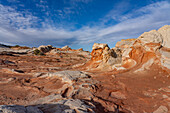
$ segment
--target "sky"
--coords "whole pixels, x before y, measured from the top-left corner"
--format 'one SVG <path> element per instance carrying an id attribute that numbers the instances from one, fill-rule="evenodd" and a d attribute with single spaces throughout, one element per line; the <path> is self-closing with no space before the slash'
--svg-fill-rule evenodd
<path id="1" fill-rule="evenodd" d="M 41 45 L 52 45 L 55 47 L 62 47 L 67 45 L 74 49 L 82 48 L 85 50 L 91 51 L 92 45 L 95 43 L 107 43 L 111 48 L 115 46 L 116 42 L 122 39 L 132 38 L 136 38 L 140 36 L 143 32 L 149 31 L 153 29 L 157 29 L 165 25 L 170 25 L 170 0 L 0 0 L 0 43 L 4 44 L 13 45 L 20 45 L 24 46 L 37 47 Z"/>

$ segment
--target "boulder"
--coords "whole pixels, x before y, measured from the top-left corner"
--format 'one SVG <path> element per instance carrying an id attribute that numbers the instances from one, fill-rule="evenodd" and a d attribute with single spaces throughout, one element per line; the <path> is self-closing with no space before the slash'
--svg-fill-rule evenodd
<path id="1" fill-rule="evenodd" d="M 163 41 L 162 46 L 168 48 L 170 48 L 170 25 L 166 25 L 162 27 L 157 31 L 161 34 L 161 35 L 163 39 Z"/>
<path id="2" fill-rule="evenodd" d="M 104 49 L 106 46 L 108 49 L 108 45 L 107 44 L 95 43 L 94 44 L 92 48 L 92 50 L 99 49 Z"/>
<path id="3" fill-rule="evenodd" d="M 119 52 L 121 52 L 117 49 L 119 48 L 110 49 L 108 45 L 106 44 L 94 43 L 93 48 L 91 49 L 93 49 L 91 53 L 90 68 L 97 67 L 98 69 L 102 68 L 105 69 L 103 68 L 107 69 L 111 69 L 113 65 L 121 62 L 121 56 Z"/>
<path id="4" fill-rule="evenodd" d="M 30 106 L 27 107 L 18 105 L 0 105 L 0 112 L 5 113 L 43 113 L 41 110 L 36 107 Z"/>
<path id="5" fill-rule="evenodd" d="M 72 49 L 70 47 L 66 45 L 67 46 L 65 46 L 60 49 L 67 50 Z"/>
<path id="6" fill-rule="evenodd" d="M 79 48 L 81 49 L 77 49 L 76 51 L 83 51 L 83 48 Z"/>
<path id="7" fill-rule="evenodd" d="M 162 45 L 163 40 L 162 36 L 158 31 L 154 30 L 148 32 L 144 32 L 140 37 L 139 35 L 138 40 L 140 40 L 142 44 L 151 43 L 161 43 Z"/>
<path id="8" fill-rule="evenodd" d="M 42 45 L 38 47 L 38 51 L 39 50 L 44 53 L 48 52 L 54 48 L 50 45 L 45 46 L 43 45 Z"/>
<path id="9" fill-rule="evenodd" d="M 152 113 L 168 113 L 168 108 L 166 106 L 162 106 L 162 104 L 157 110 Z"/>
<path id="10" fill-rule="evenodd" d="M 128 48 L 132 46 L 136 39 L 122 39 L 122 40 L 116 43 L 115 47 L 117 48 L 121 48 L 122 50 Z"/>

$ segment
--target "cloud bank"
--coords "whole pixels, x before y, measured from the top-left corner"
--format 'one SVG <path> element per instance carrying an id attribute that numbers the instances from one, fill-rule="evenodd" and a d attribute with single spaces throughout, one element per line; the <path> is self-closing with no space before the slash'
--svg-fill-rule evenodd
<path id="1" fill-rule="evenodd" d="M 17 44 L 31 46 L 38 46 L 43 44 L 45 45 L 52 44 L 53 46 L 60 47 L 66 45 L 77 48 L 81 47 L 86 47 L 86 49 L 91 49 L 88 46 L 93 44 L 94 42 L 107 43 L 113 46 L 118 40 L 126 38 L 136 38 L 142 33 L 156 28 L 156 29 L 166 24 L 170 24 L 170 3 L 167 1 L 160 1 L 162 2 L 157 2 L 140 8 L 132 11 L 124 15 L 120 13 L 115 13 L 116 11 L 115 9 L 110 11 L 105 17 L 101 18 L 101 21 L 92 27 L 87 25 L 82 27 L 78 29 L 72 30 L 70 26 L 65 25 L 62 27 L 57 28 L 49 24 L 48 20 L 44 22 L 39 23 L 40 22 L 38 17 L 34 16 L 30 13 L 25 11 L 25 12 L 18 11 L 14 8 L 9 6 L 5 6 L 0 3 L 0 42 L 3 43 L 13 44 L 13 45 Z M 111 20 L 117 21 L 117 24 L 107 26 L 106 23 Z M 45 27 L 38 28 L 33 26 L 38 23 L 44 26 Z M 82 2 L 87 3 L 92 0 L 75 0 L 78 2 Z"/>

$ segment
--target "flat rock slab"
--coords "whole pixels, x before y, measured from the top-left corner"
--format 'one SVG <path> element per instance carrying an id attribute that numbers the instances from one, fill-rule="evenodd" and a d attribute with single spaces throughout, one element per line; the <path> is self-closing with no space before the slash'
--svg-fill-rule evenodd
<path id="1" fill-rule="evenodd" d="M 18 105 L 0 105 L 0 113 L 43 113 L 41 110 L 36 107 L 30 106 L 27 107 Z"/>
<path id="2" fill-rule="evenodd" d="M 88 112 L 92 113 L 96 113 L 92 110 L 96 107 L 91 103 L 88 103 L 78 99 L 66 99 L 68 100 L 63 100 L 50 104 L 45 105 L 41 105 L 38 107 L 42 109 L 41 110 L 45 113 L 47 112 L 50 113 L 90 113 Z"/>
<path id="3" fill-rule="evenodd" d="M 66 71 L 61 71 L 53 73 L 48 73 L 42 76 L 43 77 L 56 77 L 54 76 L 61 78 L 62 78 L 63 82 L 73 83 L 71 82 L 74 81 L 75 81 L 79 79 L 85 78 L 89 78 L 91 77 L 83 72 L 79 71 L 72 71 L 68 70 Z"/>
<path id="4" fill-rule="evenodd" d="M 88 112 L 92 113 L 96 113 L 92 110 L 96 107 L 91 103 L 85 102 L 81 100 L 77 99 L 69 99 L 65 100 L 62 100 L 54 103 L 48 104 L 39 105 L 35 106 L 28 106 L 12 105 L 0 105 L 0 113 L 90 113 Z"/>

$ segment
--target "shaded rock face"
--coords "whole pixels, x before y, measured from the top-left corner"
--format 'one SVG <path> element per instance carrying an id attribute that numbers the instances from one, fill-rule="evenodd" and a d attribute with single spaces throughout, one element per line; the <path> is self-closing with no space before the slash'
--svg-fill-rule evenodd
<path id="1" fill-rule="evenodd" d="M 41 110 L 36 107 L 30 106 L 26 107 L 18 105 L 0 105 L 0 112 L 5 113 L 28 113 L 28 112 L 32 113 L 30 112 L 35 113 L 43 113 Z"/>
<path id="2" fill-rule="evenodd" d="M 39 50 L 44 53 L 48 52 L 54 48 L 50 45 L 45 46 L 43 45 L 42 45 L 38 47 L 38 51 Z"/>
<path id="3" fill-rule="evenodd" d="M 107 44 L 104 44 L 94 43 L 91 54 L 92 58 L 91 56 L 91 62 L 90 60 L 91 65 L 92 65 L 98 68 L 112 68 L 111 66 L 114 64 L 120 63 L 121 62 L 120 57 L 121 59 L 121 55 L 116 53 L 118 50 L 116 48 L 112 49 L 111 50 Z"/>
<path id="4" fill-rule="evenodd" d="M 67 100 L 63 100 L 49 104 L 38 105 L 34 106 L 28 106 L 24 107 L 26 106 L 14 105 L 0 105 L 0 112 L 5 113 L 89 113 L 87 112 L 96 113 L 92 110 L 96 107 L 91 103 L 89 102 L 88 104 L 86 101 L 86 103 L 78 99 L 65 99 Z"/>
<path id="5" fill-rule="evenodd" d="M 9 47 L 3 44 L 0 44 L 0 48 L 9 48 Z"/>

